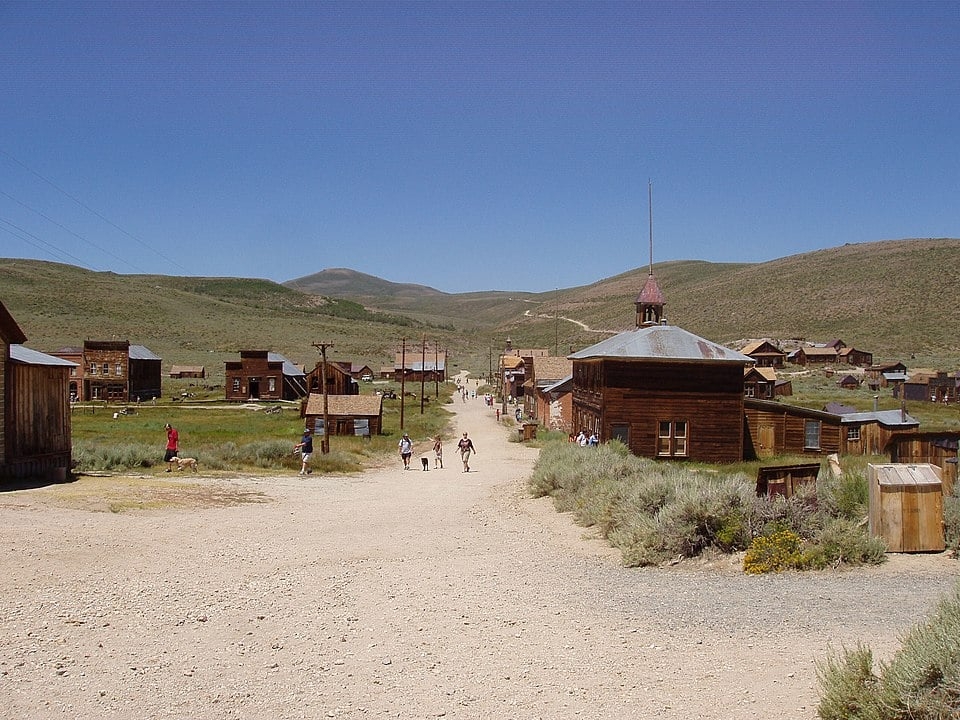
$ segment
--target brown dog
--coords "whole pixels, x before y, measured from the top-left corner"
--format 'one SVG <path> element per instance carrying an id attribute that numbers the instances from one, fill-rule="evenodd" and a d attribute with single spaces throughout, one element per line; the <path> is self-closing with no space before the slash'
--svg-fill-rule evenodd
<path id="1" fill-rule="evenodd" d="M 194 473 L 198 473 L 198 461 L 194 458 L 187 457 L 183 458 L 174 456 L 169 462 L 172 463 L 176 463 L 176 467 L 179 472 L 186 467 L 190 468 Z"/>

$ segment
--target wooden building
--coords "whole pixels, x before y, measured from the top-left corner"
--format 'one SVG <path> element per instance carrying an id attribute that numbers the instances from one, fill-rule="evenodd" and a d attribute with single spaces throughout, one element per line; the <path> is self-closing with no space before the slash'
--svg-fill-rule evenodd
<path id="1" fill-rule="evenodd" d="M 76 364 L 78 369 L 71 375 L 69 396 L 80 401 L 101 400 L 111 402 L 136 402 L 161 397 L 162 359 L 143 345 L 132 344 L 128 341 L 85 340 L 82 348 L 67 347 L 51 352 L 51 355 Z"/>
<path id="2" fill-rule="evenodd" d="M 544 356 L 538 356 L 531 359 L 530 376 L 524 381 L 524 416 L 534 419 L 546 425 L 551 421 L 551 399 L 541 391 L 572 373 L 572 361 L 566 357 Z"/>
<path id="3" fill-rule="evenodd" d="M 226 400 L 238 401 L 263 400 L 269 401 L 288 400 L 297 400 L 307 395 L 307 386 L 304 372 L 282 355 L 264 350 L 240 350 L 240 360 L 225 362 L 226 380 L 225 384 Z"/>
<path id="4" fill-rule="evenodd" d="M 172 365 L 168 376 L 173 379 L 183 379 L 190 378 L 201 379 L 205 378 L 205 367 L 201 365 Z"/>
<path id="5" fill-rule="evenodd" d="M 894 389 L 894 397 L 901 397 L 906 400 L 913 400 L 940 403 L 956 402 L 959 396 L 958 391 L 960 384 L 957 373 L 950 374 L 945 371 L 931 371 L 917 370 L 899 387 Z"/>
<path id="6" fill-rule="evenodd" d="M 21 344 L 27 339 L 4 305 L 0 302 L 0 480 L 40 476 L 55 480 L 65 480 L 72 464 L 72 447 L 69 390 L 71 362 L 57 357 L 26 348 Z"/>
<path id="7" fill-rule="evenodd" d="M 791 361 L 799 365 L 806 366 L 810 364 L 829 364 L 838 362 L 838 352 L 836 348 L 832 347 L 812 346 L 808 347 L 800 347 L 790 355 Z"/>
<path id="8" fill-rule="evenodd" d="M 774 368 L 769 366 L 761 367 L 748 367 L 744 369 L 744 395 L 747 397 L 755 397 L 763 399 L 770 399 L 774 397 L 776 393 L 777 374 Z"/>
<path id="9" fill-rule="evenodd" d="M 327 395 L 327 416 L 332 436 L 365 436 L 380 435 L 382 431 L 382 395 Z M 302 405 L 301 416 L 305 418 L 306 426 L 313 430 L 318 436 L 322 436 L 324 427 L 323 422 L 324 416 L 323 395 L 311 392 Z"/>
<path id="10" fill-rule="evenodd" d="M 636 328 L 613 336 L 569 356 L 573 362 L 573 432 L 595 432 L 602 443 L 615 438 L 626 444 L 635 455 L 666 460 L 692 460 L 715 463 L 739 462 L 743 457 L 744 368 L 754 362 L 752 358 L 673 326 L 662 323 L 663 297 L 651 271 L 636 302 Z"/>
<path id="11" fill-rule="evenodd" d="M 839 362 L 860 367 L 870 367 L 873 363 L 873 354 L 869 352 L 856 349 L 852 347 L 844 347 L 837 353 Z"/>
<path id="12" fill-rule="evenodd" d="M 837 385 L 841 388 L 851 390 L 857 390 L 860 386 L 860 379 L 852 374 L 845 374 L 837 381 Z"/>
<path id="13" fill-rule="evenodd" d="M 746 398 L 744 402 L 745 429 L 744 434 L 744 458 L 749 460 L 784 454 L 826 454 L 840 451 L 842 431 L 840 416 L 816 410 L 798 407 L 775 401 Z"/>
<path id="14" fill-rule="evenodd" d="M 821 455 L 835 452 L 846 455 L 881 455 L 890 453 L 894 437 L 915 432 L 920 423 L 903 410 L 893 410 L 841 413 L 825 410 L 819 411 L 778 402 L 747 398 L 744 405 L 746 433 L 745 442 L 746 451 L 745 460 L 785 454 L 799 455 L 810 454 Z M 831 411 L 841 409 L 834 405 L 829 405 Z"/>
<path id="15" fill-rule="evenodd" d="M 572 399 L 573 379 L 571 374 L 548 386 L 537 389 L 539 413 L 538 418 L 548 429 L 571 433 L 573 426 L 573 408 Z"/>
<path id="16" fill-rule="evenodd" d="M 867 367 L 865 371 L 868 377 L 878 380 L 882 380 L 883 376 L 887 374 L 892 374 L 905 375 L 907 371 L 907 367 L 903 363 L 899 362 L 877 364 Z"/>
<path id="17" fill-rule="evenodd" d="M 328 362 L 326 364 L 326 391 L 328 395 L 357 395 L 360 391 L 359 384 L 350 371 L 349 363 Z M 323 386 L 321 385 L 322 363 L 318 363 L 306 376 L 306 385 L 309 393 L 323 393 Z"/>
<path id="18" fill-rule="evenodd" d="M 447 355 L 446 350 L 441 349 L 434 344 L 413 343 L 396 351 L 393 373 L 393 379 L 397 382 L 442 382 L 446 381 Z"/>
<path id="19" fill-rule="evenodd" d="M 754 341 L 741 348 L 742 353 L 752 358 L 755 362 L 757 367 L 765 367 L 780 368 L 785 365 L 787 354 L 772 341 L 768 339 L 764 339 Z"/>
<path id="20" fill-rule="evenodd" d="M 889 448 L 891 463 L 930 463 L 941 468 L 944 495 L 950 496 L 957 481 L 958 469 L 958 447 L 960 447 L 960 432 L 929 432 L 916 429 L 910 432 L 899 433 L 889 439 Z"/>

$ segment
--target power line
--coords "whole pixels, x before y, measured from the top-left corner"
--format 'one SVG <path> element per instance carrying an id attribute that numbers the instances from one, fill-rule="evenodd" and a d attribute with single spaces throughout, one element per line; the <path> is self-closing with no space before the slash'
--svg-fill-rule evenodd
<path id="1" fill-rule="evenodd" d="M 0 218 L 0 222 L 15 229 L 15 232 L 7 227 L 0 226 L 0 229 L 22 241 L 42 251 L 52 254 L 62 261 L 65 257 L 74 261 L 80 267 L 86 267 L 82 260 L 48 242 L 7 220 Z"/>
<path id="2" fill-rule="evenodd" d="M 68 228 L 42 212 L 30 206 L 0 189 L 0 195 L 4 196 L 28 210 L 36 214 L 47 221 L 84 242 L 103 253 L 108 255 L 125 264 L 134 270 L 141 273 L 146 274 L 145 271 L 107 249 L 101 247 L 83 236 Z M 52 246 L 54 244 L 47 241 L 41 241 L 46 242 Z M 60 251 L 66 253 L 66 251 Z"/>
<path id="3" fill-rule="evenodd" d="M 79 199 L 59 186 L 51 180 L 37 172 L 0 147 L 0 153 L 16 164 L 68 198 L 84 209 L 154 254 L 186 273 L 190 273 L 187 269 L 171 258 L 166 256 L 151 245 L 143 241 Z"/>

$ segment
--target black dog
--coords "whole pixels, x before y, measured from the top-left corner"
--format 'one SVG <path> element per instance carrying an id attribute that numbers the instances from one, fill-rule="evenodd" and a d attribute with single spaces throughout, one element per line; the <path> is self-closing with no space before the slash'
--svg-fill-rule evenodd
<path id="1" fill-rule="evenodd" d="M 429 459 L 426 457 L 421 457 L 422 467 L 423 471 L 428 471 L 429 467 Z"/>

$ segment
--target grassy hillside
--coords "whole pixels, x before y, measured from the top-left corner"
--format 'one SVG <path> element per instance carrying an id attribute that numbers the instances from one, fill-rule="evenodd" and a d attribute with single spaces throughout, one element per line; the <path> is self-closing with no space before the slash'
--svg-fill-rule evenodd
<path id="1" fill-rule="evenodd" d="M 201 363 L 222 373 L 223 362 L 242 348 L 268 348 L 311 366 L 317 357 L 312 341 L 333 343 L 332 358 L 357 360 L 375 367 L 392 361 L 392 351 L 405 336 L 414 345 L 425 336 L 450 350 L 452 368 L 485 373 L 509 336 L 516 347 L 543 347 L 564 354 L 634 325 L 634 301 L 648 275 L 646 266 L 585 286 L 544 293 L 499 292 L 451 294 L 418 285 L 393 283 L 349 270 L 328 270 L 282 284 L 256 279 L 171 277 L 98 273 L 56 263 L 0 259 L 0 297 L 26 333 L 31 347 L 46 350 L 91 339 L 125 338 L 148 346 L 170 363 Z M 960 312 L 952 269 L 960 265 L 960 239 L 887 241 L 849 245 L 760 263 L 738 264 L 679 261 L 654 265 L 655 274 L 666 298 L 666 319 L 710 340 L 727 343 L 754 337 L 828 339 L 838 337 L 853 346 L 874 352 L 877 360 L 901 359 L 913 366 L 927 365 L 953 369 L 960 364 Z"/>

